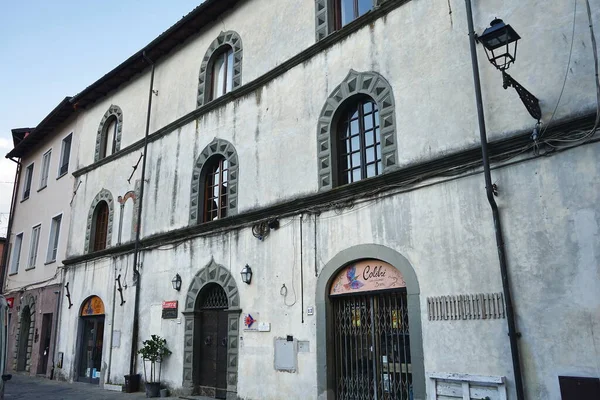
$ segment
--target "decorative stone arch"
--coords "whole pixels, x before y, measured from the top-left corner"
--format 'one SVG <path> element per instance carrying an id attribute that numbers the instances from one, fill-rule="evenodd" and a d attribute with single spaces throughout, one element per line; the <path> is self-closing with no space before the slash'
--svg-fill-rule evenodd
<path id="1" fill-rule="evenodd" d="M 219 49 L 227 45 L 231 47 L 233 51 L 233 72 L 232 91 L 241 86 L 242 82 L 242 70 L 243 48 L 241 38 L 237 32 L 233 31 L 226 31 L 220 33 L 218 37 L 211 43 L 202 61 L 200 70 L 197 100 L 197 107 L 200 107 L 208 101 L 209 92 L 207 83 L 211 81 L 209 66 L 214 53 Z"/>
<path id="2" fill-rule="evenodd" d="M 194 225 L 202 221 L 202 214 L 204 209 L 202 192 L 204 188 L 204 184 L 206 172 L 204 167 L 209 159 L 216 155 L 221 155 L 229 162 L 228 181 L 228 216 L 237 214 L 238 184 L 238 157 L 234 146 L 229 142 L 223 139 L 219 139 L 215 138 L 210 144 L 203 149 L 195 163 L 192 175 L 190 205 L 190 225 Z"/>
<path id="3" fill-rule="evenodd" d="M 116 105 L 111 105 L 107 111 L 104 115 L 100 123 L 97 134 L 95 149 L 94 162 L 100 161 L 100 150 L 103 137 L 108 133 L 106 131 L 107 127 L 106 125 L 113 116 L 116 119 L 117 123 L 115 143 L 115 152 L 118 152 L 120 150 L 121 142 L 121 136 L 123 120 L 123 115 L 122 111 L 120 107 Z"/>
<path id="4" fill-rule="evenodd" d="M 376 103 L 379 111 L 381 142 L 381 155 L 384 174 L 396 168 L 397 160 L 396 129 L 395 118 L 395 105 L 393 93 L 391 86 L 386 79 L 376 72 L 357 72 L 351 69 L 345 79 L 331 93 L 322 109 L 318 123 L 317 137 L 318 149 L 318 165 L 319 191 L 333 189 L 334 183 L 334 164 L 338 161 L 334 159 L 332 137 L 334 133 L 337 113 L 348 99 L 357 95 L 365 95 L 371 97 Z"/>
<path id="5" fill-rule="evenodd" d="M 329 291 L 332 282 L 337 275 L 338 271 L 354 261 L 362 259 L 378 259 L 390 264 L 400 271 L 406 283 L 408 316 L 410 329 L 410 349 L 413 379 L 413 390 L 414 400 L 425 400 L 426 396 L 420 303 L 420 289 L 416 274 L 411 264 L 404 256 L 392 249 L 381 245 L 373 244 L 362 244 L 345 249 L 333 257 L 321 270 L 318 279 L 316 288 L 317 344 L 317 386 L 320 399 L 335 399 L 334 395 L 332 377 L 328 375 L 327 366 L 328 361 L 333 364 L 330 345 L 328 349 L 327 333 L 333 318 L 330 314 Z"/>
<path id="6" fill-rule="evenodd" d="M 113 228 L 114 208 L 114 201 L 111 192 L 103 188 L 95 197 L 92 203 L 88 212 L 85 241 L 85 251 L 86 253 L 90 252 L 90 241 L 91 241 L 94 212 L 97 206 L 101 201 L 105 201 L 108 205 L 109 211 L 106 246 L 110 247 L 111 243 L 112 233 Z"/>
<path id="7" fill-rule="evenodd" d="M 227 295 L 228 301 L 228 337 L 227 360 L 227 392 L 237 393 L 237 374 L 239 342 L 239 316 L 241 312 L 238 288 L 235 279 L 228 270 L 211 259 L 208 265 L 202 269 L 194 276 L 187 292 L 183 314 L 185 319 L 184 334 L 184 354 L 183 377 L 183 386 L 188 390 L 192 390 L 194 386 L 193 378 L 194 352 L 194 334 L 199 335 L 199 332 L 195 332 L 196 300 L 203 288 L 208 284 L 215 283 L 221 286 Z"/>
<path id="8" fill-rule="evenodd" d="M 25 337 L 27 341 L 25 350 L 26 352 L 25 371 L 29 372 L 31 365 L 31 356 L 34 336 L 36 308 L 35 309 L 36 298 L 31 294 L 27 294 L 21 303 L 18 318 L 16 336 L 13 357 L 13 370 L 17 371 L 18 367 L 19 349 L 22 345 L 21 341 Z M 30 321 L 28 332 L 23 332 L 26 336 L 21 335 L 21 324 L 23 320 L 23 313 L 29 313 Z"/>
<path id="9" fill-rule="evenodd" d="M 315 8 L 316 30 L 316 40 L 317 42 L 323 39 L 327 36 L 334 31 L 333 0 L 315 0 Z M 372 0 L 374 7 L 378 7 L 387 0 Z"/>

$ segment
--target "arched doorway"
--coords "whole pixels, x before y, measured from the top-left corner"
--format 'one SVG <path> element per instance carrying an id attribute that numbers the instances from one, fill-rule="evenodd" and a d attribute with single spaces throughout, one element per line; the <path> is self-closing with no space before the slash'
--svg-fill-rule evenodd
<path id="1" fill-rule="evenodd" d="M 22 308 L 19 331 L 18 351 L 17 366 L 16 371 L 25 371 L 27 367 L 27 361 L 29 360 L 31 351 L 28 345 L 32 324 L 31 311 L 29 305 Z"/>
<path id="2" fill-rule="evenodd" d="M 195 340 L 194 362 L 197 366 L 194 372 L 194 380 L 198 385 L 199 393 L 217 398 L 225 398 L 227 389 L 226 375 L 227 371 L 227 344 L 228 340 L 227 333 L 227 312 L 228 302 L 226 293 L 218 283 L 208 283 L 200 292 L 197 298 L 195 309 L 198 315 L 195 319 L 196 329 L 199 333 L 199 340 Z"/>
<path id="3" fill-rule="evenodd" d="M 394 250 L 378 245 L 358 245 L 341 252 L 328 262 L 319 275 L 317 287 L 317 370 L 319 395 L 324 399 L 392 399 L 425 400 L 425 387 L 418 280 L 408 260 Z"/>
<path id="4" fill-rule="evenodd" d="M 96 296 L 92 296 L 85 300 L 80 309 L 80 320 L 79 324 L 80 340 L 77 373 L 79 381 L 97 384 L 99 383 L 102 364 L 102 355 L 103 345 L 105 309 L 102 300 Z"/>
<path id="5" fill-rule="evenodd" d="M 184 315 L 185 319 L 183 380 L 184 386 L 189 394 L 198 394 L 215 398 L 236 397 L 237 393 L 237 372 L 240 306 L 238 289 L 234 278 L 227 269 L 211 260 L 209 264 L 198 272 L 190 284 L 186 298 Z"/>

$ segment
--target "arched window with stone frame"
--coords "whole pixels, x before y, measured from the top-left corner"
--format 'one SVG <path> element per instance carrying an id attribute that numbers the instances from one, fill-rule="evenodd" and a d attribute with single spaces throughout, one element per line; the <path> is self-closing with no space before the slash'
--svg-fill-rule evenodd
<path id="1" fill-rule="evenodd" d="M 108 190 L 102 189 L 95 197 L 88 212 L 85 241 L 85 251 L 89 253 L 102 250 L 111 246 L 113 224 L 114 206 L 113 196 Z"/>
<path id="2" fill-rule="evenodd" d="M 380 5 L 389 0 L 315 0 L 316 37 L 316 41 L 320 41 L 330 34 L 341 29 L 346 25 L 357 19 Z"/>
<path id="3" fill-rule="evenodd" d="M 394 99 L 391 86 L 380 74 L 370 71 L 361 73 L 351 70 L 342 83 L 333 90 L 325 103 L 320 115 L 317 131 L 319 190 L 326 190 L 389 172 L 397 168 L 397 154 Z"/>
<path id="4" fill-rule="evenodd" d="M 94 162 L 99 161 L 106 157 L 119 151 L 121 146 L 121 137 L 123 121 L 123 113 L 119 106 L 111 105 L 103 117 L 98 129 L 95 148 Z"/>
<path id="5" fill-rule="evenodd" d="M 238 177 L 239 169 L 237 152 L 231 143 L 223 139 L 215 139 L 203 149 L 196 161 L 192 174 L 190 205 L 190 225 L 212 221 L 237 214 L 238 202 Z"/>
<path id="6" fill-rule="evenodd" d="M 202 60 L 199 76 L 199 82 L 197 98 L 197 107 L 201 107 L 208 102 L 213 100 L 241 86 L 242 82 L 242 66 L 243 52 L 242 41 L 238 33 L 232 31 L 220 32 L 218 37 L 212 42 Z"/>

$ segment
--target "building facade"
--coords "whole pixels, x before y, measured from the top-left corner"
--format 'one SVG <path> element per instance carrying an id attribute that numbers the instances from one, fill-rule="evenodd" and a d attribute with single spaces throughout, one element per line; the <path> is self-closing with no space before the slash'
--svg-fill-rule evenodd
<path id="1" fill-rule="evenodd" d="M 162 362 L 162 382 L 176 393 L 240 399 L 453 398 L 517 399 L 503 288 L 492 216 L 485 190 L 464 5 L 459 0 L 441 3 L 403 0 L 340 2 L 321 0 L 274 5 L 270 0 L 224 1 L 208 0 L 142 50 L 69 101 L 77 107 L 76 122 L 80 142 L 76 148 L 69 237 L 66 251 L 57 360 L 59 378 L 106 384 L 123 384 L 130 373 L 143 373 L 143 359 L 130 356 L 153 333 L 165 338 L 173 354 Z M 515 94 L 502 88 L 500 74 L 487 62 L 482 47 L 478 51 L 494 181 L 502 220 L 524 386 L 527 399 L 560 399 L 571 378 L 600 378 L 599 351 L 593 337 L 600 323 L 597 268 L 600 258 L 599 162 L 596 129 L 595 59 L 588 25 L 598 24 L 598 13 L 553 0 L 540 15 L 534 4 L 512 0 L 474 4 L 475 31 L 482 32 L 494 17 L 506 15 L 522 37 L 512 74 L 541 100 L 543 125 L 537 126 Z M 569 73 L 559 106 L 555 109 L 569 59 Z"/>
<path id="2" fill-rule="evenodd" d="M 56 115 L 67 116 L 72 112 L 72 106 L 67 97 L 35 128 L 13 129 L 15 147 L 6 156 L 19 163 L 9 226 L 9 243 L 4 270 L 3 293 L 9 302 L 8 327 L 8 346 L 7 371 L 51 377 L 55 369 L 54 351 L 59 314 L 63 261 L 65 258 L 73 183 L 71 157 L 76 122 L 72 118 L 55 125 Z"/>

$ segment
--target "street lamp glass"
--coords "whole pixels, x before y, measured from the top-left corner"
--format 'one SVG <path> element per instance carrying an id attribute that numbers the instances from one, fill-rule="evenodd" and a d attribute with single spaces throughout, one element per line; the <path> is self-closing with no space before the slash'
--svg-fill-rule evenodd
<path id="1" fill-rule="evenodd" d="M 489 61 L 498 69 L 502 71 L 506 70 L 515 61 L 516 57 L 517 43 L 520 37 L 514 29 L 510 25 L 506 25 L 501 19 L 494 19 L 489 26 L 477 39 L 484 47 Z"/>
<path id="2" fill-rule="evenodd" d="M 250 284 L 252 277 L 252 271 L 250 267 L 246 264 L 244 268 L 242 269 L 241 273 L 242 281 L 247 284 Z"/>
<path id="3" fill-rule="evenodd" d="M 181 282 L 182 284 L 181 278 L 179 274 L 175 274 L 177 275 L 172 279 L 172 283 L 173 289 L 177 290 L 178 292 L 181 288 Z"/>

